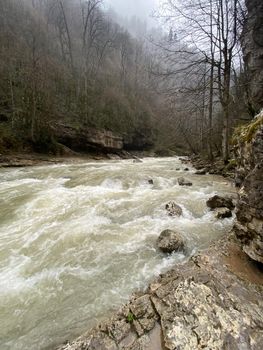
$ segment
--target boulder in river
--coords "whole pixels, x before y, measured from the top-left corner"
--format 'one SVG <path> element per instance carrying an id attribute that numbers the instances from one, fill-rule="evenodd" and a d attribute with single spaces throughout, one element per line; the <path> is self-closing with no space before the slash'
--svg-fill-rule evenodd
<path id="1" fill-rule="evenodd" d="M 194 173 L 197 175 L 206 175 L 207 171 L 206 169 L 201 169 L 199 170 L 198 170 Z"/>
<path id="2" fill-rule="evenodd" d="M 188 180 L 182 177 L 178 178 L 178 184 L 181 186 L 191 186 L 193 185 L 192 182 L 191 182 Z"/>
<path id="3" fill-rule="evenodd" d="M 228 208 L 218 208 L 216 209 L 215 210 L 215 216 L 217 219 L 221 219 L 228 218 L 232 217 L 232 211 Z"/>
<path id="4" fill-rule="evenodd" d="M 171 216 L 181 216 L 183 212 L 182 208 L 174 202 L 172 201 L 170 201 L 170 202 L 166 204 L 165 208 L 167 211 L 170 217 Z"/>
<path id="5" fill-rule="evenodd" d="M 185 245 L 184 240 L 180 234 L 175 231 L 171 230 L 167 230 L 163 231 L 160 235 L 157 241 L 158 248 L 162 251 L 166 253 L 171 253 L 175 251 L 181 251 L 183 250 Z"/>
<path id="6" fill-rule="evenodd" d="M 226 198 L 216 195 L 212 197 L 206 202 L 208 207 L 213 210 L 217 208 L 227 208 L 231 210 L 233 210 L 235 206 L 234 205 L 233 200 L 230 198 Z"/>
<path id="7" fill-rule="evenodd" d="M 154 184 L 154 181 L 151 179 L 149 179 L 148 182 L 151 186 L 152 185 Z"/>

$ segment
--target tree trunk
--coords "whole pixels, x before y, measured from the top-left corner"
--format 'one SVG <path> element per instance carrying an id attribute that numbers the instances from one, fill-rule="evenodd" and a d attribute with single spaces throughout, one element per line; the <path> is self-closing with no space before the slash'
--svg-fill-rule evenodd
<path id="1" fill-rule="evenodd" d="M 222 145 L 223 159 L 225 163 L 227 163 L 229 158 L 229 145 L 228 141 L 229 137 L 229 119 L 228 106 L 226 106 L 224 107 L 223 120 L 222 139 Z"/>
<path id="2" fill-rule="evenodd" d="M 209 97 L 209 106 L 208 125 L 208 155 L 210 160 L 213 160 L 212 138 L 212 134 L 213 118 L 213 109 L 214 91 L 214 67 L 212 63 L 210 71 L 210 78 Z"/>

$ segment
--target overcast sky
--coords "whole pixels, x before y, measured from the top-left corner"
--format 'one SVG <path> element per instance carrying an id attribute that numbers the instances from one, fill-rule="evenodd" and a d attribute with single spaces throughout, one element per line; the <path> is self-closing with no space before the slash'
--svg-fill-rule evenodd
<path id="1" fill-rule="evenodd" d="M 151 13 L 152 13 L 154 8 L 158 2 L 158 0 L 104 0 L 104 3 L 107 4 L 111 5 L 116 11 L 118 13 L 124 17 L 127 16 L 131 16 L 135 15 L 141 18 L 149 19 L 151 22 L 150 17 Z"/>

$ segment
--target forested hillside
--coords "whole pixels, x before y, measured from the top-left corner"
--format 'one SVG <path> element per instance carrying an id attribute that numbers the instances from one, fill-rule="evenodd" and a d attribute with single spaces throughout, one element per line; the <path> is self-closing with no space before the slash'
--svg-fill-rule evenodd
<path id="1" fill-rule="evenodd" d="M 79 150 L 87 151 L 86 147 L 78 147 L 87 134 L 108 131 L 121 140 L 127 149 L 141 149 L 150 148 L 208 155 L 210 159 L 219 154 L 227 161 L 231 150 L 230 144 L 232 132 L 236 126 L 248 121 L 258 112 L 259 104 L 255 104 L 252 98 L 249 73 L 243 61 L 242 38 L 250 26 L 244 1 L 230 0 L 188 1 L 161 0 L 155 14 L 157 26 L 148 31 L 146 23 L 134 17 L 126 20 L 120 18 L 111 10 L 107 10 L 102 0 L 0 0 L 0 149 L 4 152 L 8 150 L 30 150 L 56 153 L 60 142 Z M 81 137 L 81 142 L 72 142 L 72 137 Z"/>
<path id="2" fill-rule="evenodd" d="M 60 0 L 0 0 L 0 118 L 2 133 L 4 126 L 5 138 L 2 134 L 2 147 L 14 147 L 14 143 L 22 140 L 35 145 L 50 146 L 52 126 L 61 123 L 79 128 L 84 127 L 102 128 L 129 135 L 133 135 L 139 132 L 151 138 L 153 133 L 154 117 L 157 103 L 150 72 L 151 58 L 143 42 L 132 38 L 130 34 L 113 21 L 101 7 L 102 2 L 98 0 L 82 1 Z M 7 124 L 11 135 L 7 135 Z"/>

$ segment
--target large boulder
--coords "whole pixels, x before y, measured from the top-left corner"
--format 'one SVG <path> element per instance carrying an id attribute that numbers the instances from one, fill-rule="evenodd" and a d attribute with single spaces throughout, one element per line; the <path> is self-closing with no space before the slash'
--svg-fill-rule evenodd
<path id="1" fill-rule="evenodd" d="M 181 216 L 183 212 L 182 208 L 174 202 L 172 201 L 170 201 L 170 202 L 166 204 L 165 208 L 167 211 L 169 216 Z"/>
<path id="2" fill-rule="evenodd" d="M 158 248 L 162 251 L 166 253 L 170 253 L 178 251 L 183 251 L 185 245 L 184 240 L 180 234 L 175 231 L 171 230 L 167 230 L 163 231 L 160 235 L 157 241 Z"/>
<path id="3" fill-rule="evenodd" d="M 227 208 L 231 210 L 235 209 L 234 208 L 233 200 L 230 198 L 226 198 L 216 195 L 212 197 L 206 202 L 206 203 L 209 208 L 213 210 L 217 208 Z"/>

